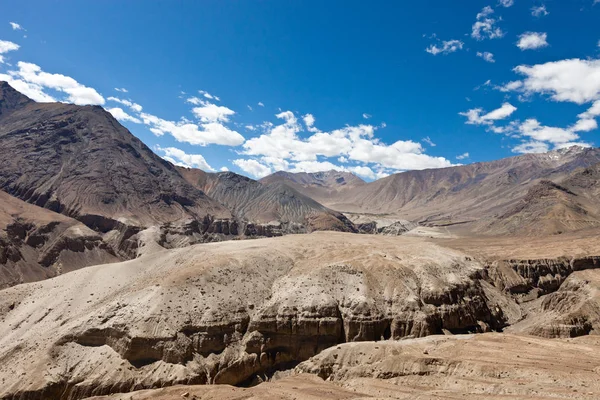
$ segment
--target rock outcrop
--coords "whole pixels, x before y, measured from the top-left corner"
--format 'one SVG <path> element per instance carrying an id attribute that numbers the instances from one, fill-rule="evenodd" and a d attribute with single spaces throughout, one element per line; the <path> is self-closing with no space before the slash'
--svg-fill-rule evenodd
<path id="1" fill-rule="evenodd" d="M 87 266 L 119 261 L 118 257 L 109 243 L 105 241 L 101 235 L 75 220 L 39 207 L 31 205 L 0 191 L 0 257 L 0 289 L 17 284 L 44 279 Z"/>

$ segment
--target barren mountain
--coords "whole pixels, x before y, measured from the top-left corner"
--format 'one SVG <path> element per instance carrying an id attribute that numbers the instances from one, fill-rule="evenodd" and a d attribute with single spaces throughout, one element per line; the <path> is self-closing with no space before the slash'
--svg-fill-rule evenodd
<path id="1" fill-rule="evenodd" d="M 293 188 L 323 204 L 329 201 L 331 197 L 340 196 L 350 189 L 362 186 L 367 183 L 352 173 L 340 171 L 331 170 L 329 171 L 310 173 L 295 173 L 280 171 L 261 179 L 260 182 L 266 184 L 281 183 L 285 183 Z"/>
<path id="2" fill-rule="evenodd" d="M 541 180 L 550 180 L 555 181 L 563 179 L 576 169 L 591 166 L 600 162 L 600 149 L 586 149 L 579 147 L 572 148 L 541 154 L 528 154 L 494 161 L 447 168 L 412 171 L 397 174 L 342 191 L 331 191 L 326 193 L 324 197 L 314 197 L 326 206 L 339 211 L 378 215 L 388 215 L 429 224 L 446 225 L 466 222 L 501 215 L 517 204 L 527 193 L 529 189 Z M 311 187 L 297 185 L 296 189 L 309 196 L 313 195 Z"/>
<path id="3" fill-rule="evenodd" d="M 181 178 L 173 166 L 156 155 L 101 107 L 53 103 L 34 103 L 4 83 L 0 83 L 0 188 L 5 191 L 28 202 L 75 218 L 101 231 L 110 230 L 120 223 L 127 225 L 144 226 L 201 219 L 209 215 L 218 218 L 231 217 L 227 210 Z"/>
<path id="4" fill-rule="evenodd" d="M 0 289 L 20 283 L 45 279 L 75 269 L 93 265 L 119 261 L 110 246 L 104 242 L 101 236 L 76 220 L 24 202 L 0 191 Z"/>
<path id="5" fill-rule="evenodd" d="M 600 205 L 597 200 L 600 193 L 600 164 L 596 164 L 591 167 L 576 171 L 563 179 L 559 180 L 560 184 L 544 180 L 530 187 L 528 193 L 513 206 L 502 215 L 480 229 L 494 232 L 527 235 L 540 235 L 559 234 L 569 231 L 600 227 Z"/>
<path id="6" fill-rule="evenodd" d="M 282 230 L 289 232 L 298 232 L 320 230 L 329 230 L 350 232 L 355 231 L 353 224 L 341 213 L 328 209 L 314 200 L 300 193 L 285 183 L 277 182 L 270 184 L 265 184 L 231 172 L 209 173 L 196 169 L 178 167 L 180 174 L 190 183 L 227 207 L 235 217 L 254 223 L 282 224 Z"/>
<path id="7" fill-rule="evenodd" d="M 335 346 L 343 342 L 420 337 L 434 334 L 497 331 L 527 318 L 527 298 L 557 294 L 563 281 L 588 273 L 596 274 L 600 262 L 599 258 L 531 260 L 509 260 L 489 264 L 458 251 L 415 238 L 319 232 L 278 238 L 205 244 L 154 253 L 126 262 L 87 268 L 38 283 L 20 285 L 3 291 L 0 301 L 0 397 L 11 399 L 77 399 L 90 396 L 180 384 L 240 384 L 250 382 L 257 376 L 292 367 L 326 349 L 325 357 L 335 351 Z M 558 336 L 575 336 L 586 332 L 574 326 Z M 415 364 L 407 358 L 407 363 L 435 369 L 442 362 Z M 550 327 L 557 322 L 550 317 L 535 324 Z M 362 366 L 363 351 L 340 358 L 355 357 Z M 401 352 L 401 344 L 388 345 Z"/>

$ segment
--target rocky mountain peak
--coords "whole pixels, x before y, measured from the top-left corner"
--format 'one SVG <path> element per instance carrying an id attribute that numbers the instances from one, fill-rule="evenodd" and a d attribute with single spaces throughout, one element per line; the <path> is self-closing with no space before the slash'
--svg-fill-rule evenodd
<path id="1" fill-rule="evenodd" d="M 33 101 L 26 96 L 22 94 L 16 90 L 5 81 L 0 81 L 0 117 L 33 102 Z"/>

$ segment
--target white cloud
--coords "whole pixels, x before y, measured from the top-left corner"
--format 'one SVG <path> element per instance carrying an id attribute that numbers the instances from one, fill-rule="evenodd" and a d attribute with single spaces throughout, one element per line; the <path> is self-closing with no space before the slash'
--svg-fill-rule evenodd
<path id="1" fill-rule="evenodd" d="M 459 40 L 451 40 L 447 41 L 442 41 L 440 46 L 431 44 L 425 51 L 433 55 L 442 54 L 446 55 L 463 49 L 464 43 Z"/>
<path id="2" fill-rule="evenodd" d="M 256 103 L 259 105 L 257 106 L 264 107 L 264 104 L 261 102 Z"/>
<path id="3" fill-rule="evenodd" d="M 9 41 L 0 40 L 0 63 L 4 63 L 4 61 L 3 54 L 7 53 L 11 51 L 15 51 L 19 49 L 20 47 L 19 45 Z"/>
<path id="4" fill-rule="evenodd" d="M 501 107 L 486 114 L 482 115 L 483 109 L 479 108 L 468 110 L 468 111 L 459 113 L 459 115 L 467 117 L 466 124 L 477 125 L 493 125 L 494 121 L 502 120 L 510 116 L 517 108 L 507 102 L 503 103 Z"/>
<path id="5" fill-rule="evenodd" d="M 495 61 L 493 53 L 489 52 L 477 52 L 477 56 L 482 58 L 483 59 L 487 62 L 494 63 Z"/>
<path id="6" fill-rule="evenodd" d="M 549 151 L 549 147 L 546 143 L 533 141 L 525 142 L 513 148 L 511 152 L 518 153 L 544 153 Z"/>
<path id="7" fill-rule="evenodd" d="M 567 101 L 582 104 L 600 99 L 600 60 L 567 59 L 563 60 L 530 66 L 524 65 L 517 66 L 514 71 L 527 77 L 521 83 L 518 89 L 528 94 L 538 93 L 541 94 L 549 94 L 554 101 Z"/>
<path id="8" fill-rule="evenodd" d="M 318 132 L 318 130 L 315 126 L 314 128 L 315 121 L 316 121 L 314 116 L 311 114 L 306 114 L 303 116 L 303 120 L 305 124 L 308 131 L 311 132 Z"/>
<path id="9" fill-rule="evenodd" d="M 554 127 L 543 126 L 535 119 L 528 119 L 523 122 L 519 128 L 519 130 L 523 135 L 531 138 L 537 142 L 549 142 L 554 144 L 570 142 L 579 139 L 579 137 L 573 130 Z"/>
<path id="10" fill-rule="evenodd" d="M 203 122 L 207 123 L 224 122 L 228 122 L 230 116 L 235 114 L 236 112 L 224 106 L 220 106 L 201 100 L 200 99 L 198 103 L 199 107 L 195 107 L 192 109 L 192 113 Z M 192 102 L 192 99 L 188 99 L 188 102 Z"/>
<path id="11" fill-rule="evenodd" d="M 372 115 L 365 113 L 363 113 L 362 116 L 364 119 L 369 119 L 373 116 Z"/>
<path id="12" fill-rule="evenodd" d="M 199 154 L 188 154 L 184 151 L 180 149 L 172 147 L 163 148 L 157 145 L 156 149 L 164 154 L 163 158 L 175 165 L 176 165 L 188 168 L 198 168 L 205 171 L 214 171 L 214 169 L 208 164 L 203 156 Z"/>
<path id="13" fill-rule="evenodd" d="M 209 93 L 205 91 L 201 90 L 197 91 L 204 96 L 204 97 L 209 99 L 212 100 L 220 101 L 220 98 L 217 96 L 212 95 Z"/>
<path id="14" fill-rule="evenodd" d="M 579 119 L 576 123 L 571 129 L 574 132 L 588 132 L 597 129 L 598 127 L 597 121 L 594 119 Z"/>
<path id="15" fill-rule="evenodd" d="M 257 178 L 261 178 L 267 176 L 273 172 L 270 167 L 264 165 L 257 161 L 253 159 L 237 159 L 232 161 L 233 164 L 237 166 L 243 171 L 247 173 L 251 176 Z"/>
<path id="16" fill-rule="evenodd" d="M 547 39 L 547 33 L 535 32 L 527 32 L 520 35 L 517 43 L 517 47 L 519 47 L 522 51 L 543 48 L 548 46 Z"/>
<path id="17" fill-rule="evenodd" d="M 483 8 L 481 12 L 477 14 L 476 21 L 472 26 L 472 30 L 471 37 L 479 41 L 486 39 L 492 39 L 501 38 L 504 36 L 504 32 L 496 24 L 498 20 L 490 16 L 495 12 L 489 5 Z"/>
<path id="18" fill-rule="evenodd" d="M 430 138 L 428 135 L 427 137 L 423 138 L 422 141 L 433 147 L 437 146 L 436 145 Z"/>
<path id="19" fill-rule="evenodd" d="M 531 10 L 531 12 L 533 16 L 538 18 L 540 17 L 549 15 L 549 13 L 547 10 L 545 5 L 543 5 L 536 7 L 534 6 Z"/>
<path id="20" fill-rule="evenodd" d="M 110 113 L 118 120 L 121 121 L 128 121 L 139 124 L 143 122 L 139 119 L 128 114 L 122 109 L 118 107 L 117 107 L 106 110 Z"/>
<path id="21" fill-rule="evenodd" d="M 464 153 L 460 155 L 456 156 L 456 159 L 461 160 L 466 159 L 470 157 L 470 154 L 467 152 Z"/>
<path id="22" fill-rule="evenodd" d="M 523 87 L 523 82 L 521 81 L 512 81 L 502 86 L 496 86 L 494 87 L 502 92 L 504 92 L 515 91 Z"/>
<path id="23" fill-rule="evenodd" d="M 112 96 L 107 98 L 108 101 L 111 101 L 119 103 L 124 105 L 136 112 L 139 113 L 143 110 L 142 106 L 129 100 L 117 98 Z"/>
<path id="24" fill-rule="evenodd" d="M 119 92 L 128 93 L 128 90 L 125 88 L 114 88 L 115 91 Z"/>
<path id="25" fill-rule="evenodd" d="M 209 144 L 215 144 L 231 146 L 238 146 L 244 142 L 244 137 L 237 132 L 232 130 L 217 122 L 206 123 L 198 125 L 185 120 L 178 122 L 168 121 L 147 113 L 141 113 L 140 117 L 145 125 L 149 126 L 151 132 L 158 136 L 162 136 L 166 133 L 170 133 L 177 141 L 189 143 L 195 145 L 205 146 Z"/>
<path id="26" fill-rule="evenodd" d="M 253 111 L 253 108 L 249 105 L 247 105 L 247 108 L 251 111 Z"/>
<path id="27" fill-rule="evenodd" d="M 20 61 L 17 65 L 19 70 L 14 70 L 8 71 L 9 79 L 5 79 L 7 75 L 3 75 L 3 79 L 7 80 L 13 87 L 34 100 L 43 102 L 48 101 L 55 101 L 54 97 L 45 92 L 46 89 L 50 89 L 65 93 L 68 95 L 63 101 L 79 105 L 103 105 L 106 101 L 95 89 L 87 87 L 79 83 L 73 78 L 60 74 L 53 74 L 42 71 L 40 67 L 34 64 Z"/>
<path id="28" fill-rule="evenodd" d="M 9 22 L 9 23 L 13 30 L 24 30 L 24 28 L 19 24 L 15 22 Z"/>
<path id="29" fill-rule="evenodd" d="M 503 6 L 504 7 L 510 7 L 514 4 L 514 0 L 499 0 L 499 4 Z"/>
<path id="30" fill-rule="evenodd" d="M 251 138 L 244 143 L 242 154 L 260 157 L 265 165 L 273 165 L 273 160 L 285 160 L 286 165 L 280 161 L 275 169 L 309 168 L 306 166 L 315 164 L 300 164 L 304 162 L 320 162 L 319 157 L 334 157 L 369 164 L 373 164 L 381 168 L 397 170 L 419 169 L 452 166 L 449 161 L 441 157 L 434 157 L 423 154 L 423 147 L 419 143 L 400 140 L 390 145 L 385 144 L 373 136 L 377 128 L 370 125 L 348 126 L 328 132 L 316 131 L 306 138 L 300 138 L 299 133 L 303 130 L 292 111 L 285 111 L 275 116 L 283 120 L 282 124 L 266 127 L 266 132 L 257 137 Z"/>
<path id="31" fill-rule="evenodd" d="M 224 166 L 220 168 L 220 171 L 223 172 L 228 172 L 229 170 L 230 169 L 225 166 Z"/>
<path id="32" fill-rule="evenodd" d="M 596 100 L 592 105 L 587 111 L 583 113 L 578 115 L 578 118 L 583 119 L 596 118 L 594 117 L 600 116 L 600 100 Z"/>

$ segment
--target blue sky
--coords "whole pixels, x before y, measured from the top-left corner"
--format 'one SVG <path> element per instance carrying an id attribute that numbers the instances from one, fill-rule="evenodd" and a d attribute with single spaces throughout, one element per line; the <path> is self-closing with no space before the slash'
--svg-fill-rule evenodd
<path id="1" fill-rule="evenodd" d="M 431 168 L 496 159 L 526 152 L 542 152 L 575 144 L 597 145 L 597 118 L 600 114 L 600 8 L 599 0 L 535 0 L 376 2 L 342 1 L 99 1 L 1 1 L 0 31 L 0 77 L 36 100 L 102 105 L 158 154 L 176 163 L 217 171 L 227 169 L 257 178 L 280 169 L 311 172 L 333 168 L 352 171 L 369 180 L 403 170 Z"/>

